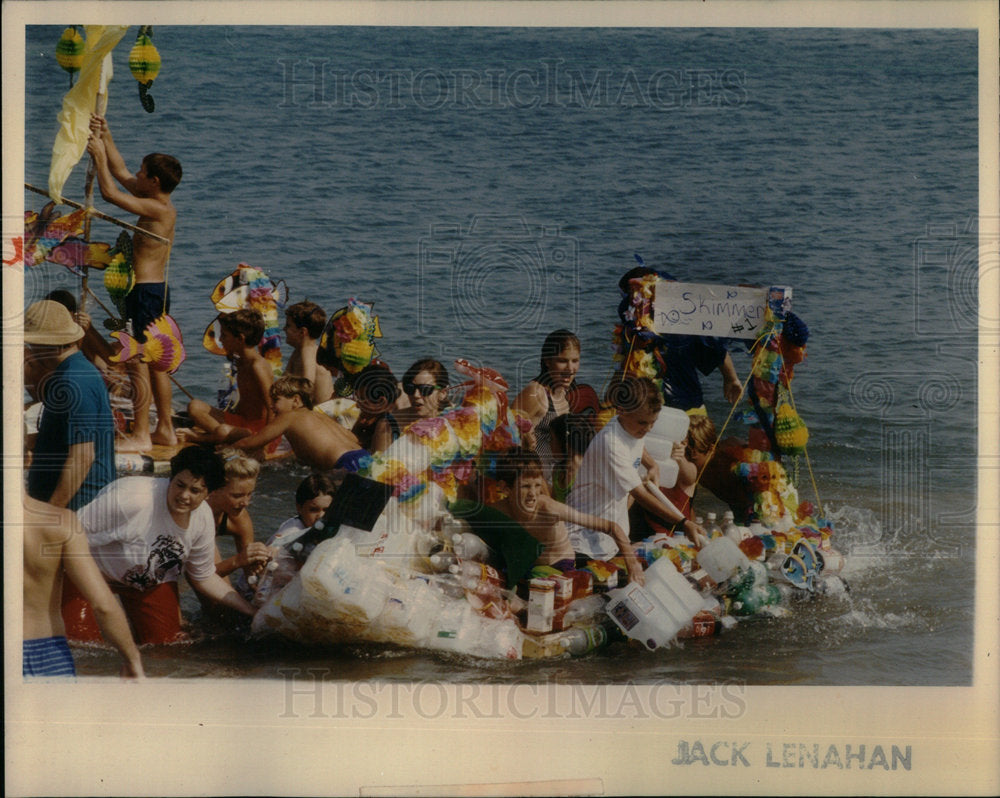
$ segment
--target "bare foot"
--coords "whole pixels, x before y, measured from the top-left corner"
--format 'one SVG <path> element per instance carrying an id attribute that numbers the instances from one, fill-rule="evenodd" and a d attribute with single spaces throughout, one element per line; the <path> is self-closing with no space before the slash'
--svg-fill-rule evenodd
<path id="1" fill-rule="evenodd" d="M 152 433 L 151 438 L 153 444 L 168 446 L 175 446 L 179 439 L 171 425 L 164 429 L 158 428 Z"/>
<path id="2" fill-rule="evenodd" d="M 147 453 L 151 451 L 153 447 L 153 443 L 151 439 L 146 437 L 126 436 L 116 437 L 115 446 L 116 452 L 127 453 Z"/>
<path id="3" fill-rule="evenodd" d="M 197 428 L 178 428 L 175 435 L 178 442 L 203 443 L 208 441 L 208 434 Z"/>
<path id="4" fill-rule="evenodd" d="M 238 428 L 226 423 L 220 423 L 213 431 L 212 436 L 215 441 L 222 443 L 228 443 L 231 435 Z"/>

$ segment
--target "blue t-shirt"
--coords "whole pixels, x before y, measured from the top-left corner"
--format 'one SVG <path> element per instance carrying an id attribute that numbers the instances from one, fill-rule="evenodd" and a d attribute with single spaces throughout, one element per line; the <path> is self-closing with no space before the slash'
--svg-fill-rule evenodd
<path id="1" fill-rule="evenodd" d="M 95 458 L 80 488 L 67 505 L 69 509 L 75 510 L 89 503 L 104 486 L 115 479 L 114 444 L 114 423 L 106 386 L 97 369 L 80 352 L 76 352 L 58 365 L 44 382 L 42 399 L 44 404 L 28 477 L 27 494 L 41 501 L 49 501 L 56 487 L 71 445 L 93 441 Z"/>
<path id="2" fill-rule="evenodd" d="M 684 410 L 699 407 L 705 402 L 698 372 L 706 376 L 720 366 L 727 352 L 723 339 L 683 335 L 669 335 L 661 338 L 657 345 L 665 363 L 665 368 L 663 384 L 664 402 L 666 406 Z"/>

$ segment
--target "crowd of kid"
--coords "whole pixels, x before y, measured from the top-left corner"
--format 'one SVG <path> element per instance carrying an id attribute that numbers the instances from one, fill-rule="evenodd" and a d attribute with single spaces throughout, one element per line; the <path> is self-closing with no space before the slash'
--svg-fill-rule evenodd
<path id="1" fill-rule="evenodd" d="M 217 533 L 233 535 L 238 554 L 218 563 L 219 573 L 225 576 L 242 567 L 253 580 L 279 553 L 282 540 L 307 528 L 315 509 L 329 503 L 330 492 L 319 476 L 358 470 L 371 453 L 385 451 L 413 422 L 440 414 L 449 405 L 449 375 L 445 365 L 431 358 L 418 359 L 397 379 L 386 362 L 376 359 L 356 373 L 348 373 L 321 341 L 327 315 L 314 302 L 304 301 L 286 307 L 285 340 L 292 350 L 283 375 L 276 379 L 256 348 L 264 331 L 263 317 L 255 310 L 240 310 L 221 317 L 221 343 L 234 366 L 240 402 L 228 412 L 196 399 L 188 405 L 194 427 L 177 431 L 184 440 L 228 447 L 226 487 L 211 494 Z M 688 439 L 675 445 L 672 456 L 678 463 L 678 480 L 673 488 L 659 488 L 659 465 L 646 453 L 641 440 L 654 425 L 663 402 L 661 389 L 647 378 L 619 378 L 602 401 L 591 387 L 577 382 L 581 353 L 580 340 L 569 330 L 556 330 L 543 341 L 538 374 L 513 399 L 510 406 L 530 427 L 520 448 L 508 453 L 499 471 L 507 493 L 494 507 L 524 527 L 543 547 L 537 563 L 572 569 L 579 560 L 623 558 L 630 578 L 642 581 L 642 571 L 630 543 L 663 528 L 685 534 L 696 547 L 704 541 L 704 531 L 694 522 L 690 504 L 698 472 L 695 460 L 714 445 L 714 429 L 706 414 L 694 412 Z M 262 459 L 284 437 L 298 461 L 315 471 L 296 496 L 299 512 L 265 545 L 254 540 L 247 508 L 257 472 L 252 456 Z M 348 427 L 323 410 L 336 396 L 335 385 L 355 403 L 355 421 Z M 610 403 L 615 414 L 608 422 L 606 410 Z"/>
<path id="2" fill-rule="evenodd" d="M 29 467 L 25 488 L 25 674 L 72 673 L 72 660 L 64 638 L 107 639 L 120 649 L 129 674 L 141 676 L 142 668 L 134 643 L 166 643 L 185 637 L 177 583 L 182 572 L 201 600 L 252 616 L 253 586 L 268 565 L 280 564 L 289 542 L 310 528 L 331 504 L 336 480 L 363 467 L 373 453 L 384 452 L 416 422 L 438 416 L 449 407 L 453 387 L 446 366 L 433 358 L 418 359 L 397 379 L 387 364 L 375 358 L 362 369 L 348 368 L 323 341 L 327 315 L 315 302 L 301 301 L 285 308 L 285 341 L 293 349 L 280 378 L 258 348 L 266 329 L 260 311 L 245 308 L 219 316 L 219 344 L 233 365 L 238 401 L 225 410 L 194 398 L 187 408 L 192 427 L 174 430 L 168 377 L 137 359 L 126 364 L 127 379 L 110 364 L 115 355 L 69 296 L 57 292 L 25 310 L 25 386 L 44 406 L 37 435 L 26 438 Z M 510 402 L 525 428 L 520 447 L 502 457 L 496 473 L 506 492 L 489 500 L 493 508 L 521 526 L 540 544 L 537 565 L 571 569 L 581 561 L 623 558 L 630 579 L 643 582 L 642 568 L 630 545 L 660 525 L 685 535 L 697 548 L 705 533 L 693 520 L 691 501 L 696 480 L 731 505 L 744 501 L 729 491 L 724 444 L 715 455 L 715 431 L 703 408 L 698 372 L 721 371 L 727 400 L 738 399 L 739 381 L 721 342 L 678 335 L 662 342 L 667 370 L 660 386 L 647 377 L 619 376 L 603 397 L 578 381 L 581 341 L 569 330 L 555 330 L 542 343 L 538 373 Z M 94 115 L 89 145 L 103 199 L 139 216 L 138 224 L 152 235 L 134 237 L 135 288 L 127 295 L 125 315 L 140 343 L 149 321 L 170 310 L 165 278 L 176 213 L 169 196 L 181 178 L 180 164 L 169 155 L 149 154 L 135 175 L 127 169 L 104 118 Z M 248 512 L 261 464 L 283 440 L 312 473 L 295 492 L 296 514 L 261 542 Z M 665 401 L 691 415 L 690 432 L 672 451 L 680 473 L 674 488 L 660 488 L 659 466 L 642 445 Z M 141 451 L 187 441 L 170 463 L 170 478 L 114 477 L 114 452 Z M 131 435 L 116 441 L 108 393 L 122 390 L 130 383 L 134 417 Z M 79 559 L 77 565 L 52 568 L 37 544 L 69 530 L 58 551 Z M 326 411 L 334 398 L 352 398 L 354 415 Z M 220 534 L 233 537 L 235 554 L 224 560 L 215 541 Z M 627 296 L 629 279 L 653 273 L 644 267 L 625 274 L 620 285 Z M 150 399 L 157 407 L 156 429 L 151 429 Z M 62 571 L 75 575 L 61 591 Z M 51 518 L 39 509 L 55 505 Z"/>

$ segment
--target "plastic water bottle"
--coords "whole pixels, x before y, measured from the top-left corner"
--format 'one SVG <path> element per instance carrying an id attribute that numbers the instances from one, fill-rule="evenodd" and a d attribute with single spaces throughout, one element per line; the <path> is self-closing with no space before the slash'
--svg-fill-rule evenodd
<path id="1" fill-rule="evenodd" d="M 451 566 L 458 564 L 458 559 L 454 552 L 442 551 L 432 554 L 429 558 L 429 563 L 433 571 L 440 573 L 448 572 Z"/>
<path id="2" fill-rule="evenodd" d="M 724 536 L 731 539 L 738 544 L 742 540 L 742 536 L 735 524 L 733 511 L 728 510 L 723 514 L 722 528 L 722 532 Z"/>
<path id="3" fill-rule="evenodd" d="M 563 632 L 560 637 L 560 645 L 571 654 L 575 656 L 581 656 L 606 644 L 608 640 L 607 630 L 603 624 L 593 624 L 584 626 L 575 626 Z"/>
<path id="4" fill-rule="evenodd" d="M 116 471 L 120 474 L 145 473 L 153 473 L 155 464 L 153 458 L 148 455 L 137 453 L 119 453 L 115 455 L 115 463 Z"/>
<path id="5" fill-rule="evenodd" d="M 465 560 L 474 560 L 482 562 L 492 561 L 495 557 L 495 553 L 482 539 L 471 533 L 455 533 L 452 538 L 454 551 L 459 558 Z"/>
<path id="6" fill-rule="evenodd" d="M 603 613 L 606 603 L 605 595 L 599 594 L 593 594 L 574 600 L 568 606 L 564 618 L 564 624 L 570 626 L 590 619 L 599 614 Z"/>
<path id="7" fill-rule="evenodd" d="M 498 572 L 490 566 L 483 563 L 468 561 L 461 561 L 449 567 L 449 572 L 458 576 L 465 589 L 476 591 L 486 584 L 492 584 L 499 588 L 502 583 Z"/>
<path id="8" fill-rule="evenodd" d="M 412 534 L 414 535 L 414 549 L 419 556 L 427 558 L 443 549 L 444 543 L 436 533 L 420 528 L 416 528 Z"/>
<path id="9" fill-rule="evenodd" d="M 256 583 L 256 589 L 253 598 L 253 605 L 258 608 L 264 604 L 271 596 L 274 591 L 274 580 L 275 574 L 279 567 L 279 563 L 273 559 L 266 564 L 263 574 L 259 577 L 253 576 L 248 577 L 248 583 L 252 585 Z"/>
<path id="10" fill-rule="evenodd" d="M 449 573 L 439 573 L 420 578 L 426 578 L 429 584 L 439 590 L 445 595 L 451 598 L 465 598 L 465 589 L 460 580 L 456 575 Z"/>
<path id="11" fill-rule="evenodd" d="M 722 536 L 723 532 L 719 527 L 717 523 L 717 516 L 715 512 L 708 512 L 706 516 L 705 528 L 708 533 L 709 540 Z"/>

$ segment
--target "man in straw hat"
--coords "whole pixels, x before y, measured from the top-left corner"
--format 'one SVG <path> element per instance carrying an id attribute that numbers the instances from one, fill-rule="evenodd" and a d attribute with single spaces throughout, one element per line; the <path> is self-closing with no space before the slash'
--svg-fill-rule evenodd
<path id="1" fill-rule="evenodd" d="M 54 505 L 75 510 L 87 504 L 107 484 L 115 478 L 114 449 L 114 424 L 106 387 L 98 371 L 80 351 L 78 344 L 85 333 L 62 304 L 48 299 L 31 304 L 25 314 L 24 332 L 25 352 L 25 377 L 28 388 L 42 400 L 44 406 L 28 473 L 27 488 L 29 496 Z"/>

